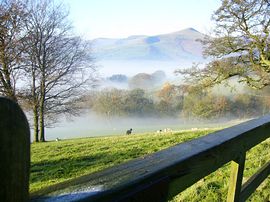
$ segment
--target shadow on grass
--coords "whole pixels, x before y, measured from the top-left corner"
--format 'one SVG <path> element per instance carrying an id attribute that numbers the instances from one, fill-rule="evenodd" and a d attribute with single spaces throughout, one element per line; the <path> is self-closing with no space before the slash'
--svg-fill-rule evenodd
<path id="1" fill-rule="evenodd" d="M 87 156 L 83 156 L 76 158 L 64 158 L 56 160 L 49 160 L 43 161 L 36 163 L 31 163 L 31 169 L 30 182 L 33 183 L 42 181 L 47 180 L 56 180 L 60 178 L 68 178 L 74 176 L 77 172 L 86 168 L 86 167 L 93 166 L 98 162 L 102 161 L 107 162 L 105 161 L 109 159 L 107 154 L 99 154 L 101 153 Z"/>
<path id="2" fill-rule="evenodd" d="M 80 173 L 85 173 L 87 169 L 90 173 L 107 168 L 138 157 L 142 156 L 146 153 L 140 148 L 131 148 L 133 149 L 126 150 L 102 153 L 91 154 L 87 156 L 74 157 L 70 158 L 64 158 L 56 160 L 46 160 L 35 163 L 31 162 L 31 168 L 30 183 L 49 181 L 57 182 L 60 179 L 64 179 L 76 177 L 80 175 Z"/>

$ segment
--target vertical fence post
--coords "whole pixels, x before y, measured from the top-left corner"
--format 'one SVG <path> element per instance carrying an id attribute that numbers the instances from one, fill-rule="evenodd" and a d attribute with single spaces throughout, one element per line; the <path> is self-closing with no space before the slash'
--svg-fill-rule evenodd
<path id="1" fill-rule="evenodd" d="M 18 105 L 12 101 L 6 98 L 0 97 L 0 200 L 4 202 L 23 202 L 29 200 L 29 179 L 30 157 L 30 132 L 27 120 L 24 114 Z"/>
<path id="2" fill-rule="evenodd" d="M 240 200 L 240 195 L 242 184 L 243 175 L 245 163 L 246 153 L 242 154 L 234 161 L 232 161 L 231 166 L 231 172 L 229 186 L 227 198 L 227 202 L 236 202 Z"/>

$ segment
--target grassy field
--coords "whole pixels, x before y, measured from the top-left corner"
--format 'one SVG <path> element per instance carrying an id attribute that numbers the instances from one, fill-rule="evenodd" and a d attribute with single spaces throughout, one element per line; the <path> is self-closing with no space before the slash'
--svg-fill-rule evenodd
<path id="1" fill-rule="evenodd" d="M 187 141 L 204 135 L 212 131 L 187 131 L 182 132 L 163 134 L 142 134 L 126 136 L 118 136 L 94 138 L 89 138 L 66 140 L 55 142 L 37 143 L 31 144 L 31 164 L 30 187 L 30 192 L 36 191 L 45 187 L 76 177 L 101 170 L 121 163 L 138 157 L 149 154 L 182 142 Z M 228 184 L 229 172 L 229 165 L 226 165 L 217 171 L 204 179 L 200 181 L 177 196 L 171 201 L 224 201 L 226 196 Z M 264 142 L 250 151 L 247 156 L 247 161 L 245 171 L 245 180 L 255 172 L 258 167 L 262 165 L 270 159 L 270 140 Z M 251 199 L 253 201 L 266 201 L 270 200 L 270 179 L 268 178 L 259 188 Z"/>

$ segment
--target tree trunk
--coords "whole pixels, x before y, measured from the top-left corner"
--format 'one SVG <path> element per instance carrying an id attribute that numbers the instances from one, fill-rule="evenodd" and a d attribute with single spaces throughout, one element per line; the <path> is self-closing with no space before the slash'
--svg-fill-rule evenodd
<path id="1" fill-rule="evenodd" d="M 44 116 L 44 100 L 45 99 L 41 100 L 39 114 L 40 121 L 39 119 L 40 123 L 39 122 L 40 129 L 40 140 L 41 142 L 45 142 L 45 131 Z"/>
<path id="2" fill-rule="evenodd" d="M 39 135 L 38 137 L 39 133 L 39 129 L 38 116 L 38 110 L 36 106 L 34 106 L 33 112 L 34 126 L 34 140 L 35 142 L 39 142 Z"/>
<path id="3" fill-rule="evenodd" d="M 15 88 L 16 87 L 12 86 L 10 73 L 8 67 L 8 66 L 5 60 L 4 55 L 1 56 L 1 61 L 2 69 L 0 73 L 0 82 L 2 85 L 4 89 L 4 95 L 11 99 L 12 100 L 17 103 L 18 102 L 17 98 L 15 94 Z"/>
<path id="4" fill-rule="evenodd" d="M 41 87 L 40 92 L 40 102 L 39 107 L 40 107 L 39 111 L 40 125 L 39 123 L 40 129 L 40 140 L 41 142 L 45 142 L 45 128 L 44 117 L 45 97 L 45 78 L 44 80 L 45 76 L 43 71 L 43 78 L 41 82 L 40 89 Z"/>
<path id="5" fill-rule="evenodd" d="M 36 91 L 36 74 L 35 70 L 32 65 L 32 87 L 31 91 L 32 95 L 32 106 L 33 114 L 34 130 L 34 140 L 35 142 L 39 142 L 39 120 L 38 105 L 39 107 L 38 99 Z"/>

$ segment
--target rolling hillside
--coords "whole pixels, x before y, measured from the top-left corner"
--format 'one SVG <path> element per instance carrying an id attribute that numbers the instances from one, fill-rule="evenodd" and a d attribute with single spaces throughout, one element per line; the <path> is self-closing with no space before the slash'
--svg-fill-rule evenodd
<path id="1" fill-rule="evenodd" d="M 152 73 L 156 71 L 161 70 L 165 72 L 168 77 L 175 77 L 174 72 L 177 69 L 190 67 L 194 63 L 203 63 L 206 61 L 202 55 L 202 45 L 197 39 L 203 39 L 205 35 L 192 28 L 188 28 L 183 30 L 171 33 L 151 36 L 140 35 L 136 35 L 125 38 L 116 39 L 108 38 L 98 38 L 91 41 L 92 45 L 92 53 L 99 71 L 102 77 L 108 77 L 115 74 L 124 74 L 131 77 L 139 73 Z"/>
<path id="2" fill-rule="evenodd" d="M 100 60 L 119 60 L 123 61 L 136 60 L 149 60 L 172 61 L 186 60 L 191 61 L 198 61 L 202 60 L 202 47 L 201 43 L 196 40 L 199 39 L 203 39 L 205 35 L 192 28 L 188 28 L 180 31 L 171 33 L 153 36 L 146 36 L 140 35 L 136 36 L 131 36 L 127 38 L 119 39 L 101 38 L 95 39 L 92 41 L 94 57 Z"/>

